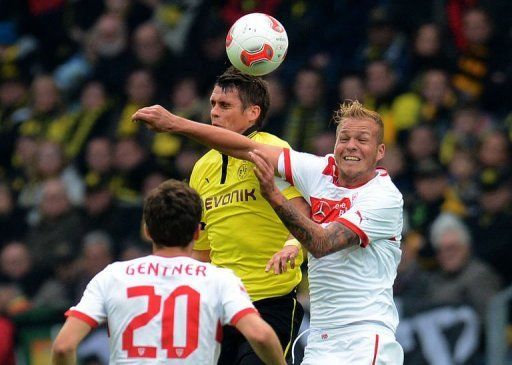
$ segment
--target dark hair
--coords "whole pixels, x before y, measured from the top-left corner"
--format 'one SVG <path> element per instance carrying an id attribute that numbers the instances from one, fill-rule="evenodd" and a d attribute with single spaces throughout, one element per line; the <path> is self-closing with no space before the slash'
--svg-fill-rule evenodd
<path id="1" fill-rule="evenodd" d="M 261 127 L 269 109 L 270 99 L 267 84 L 262 78 L 249 75 L 243 73 L 232 66 L 216 79 L 216 85 L 218 86 L 224 91 L 236 89 L 237 90 L 244 109 L 252 105 L 256 105 L 260 107 L 260 114 L 255 123 L 256 127 Z"/>
<path id="2" fill-rule="evenodd" d="M 156 246 L 177 247 L 186 247 L 192 240 L 201 218 L 202 212 L 202 202 L 197 192 L 184 183 L 173 179 L 164 182 L 152 190 L 144 200 L 143 216 L 149 235 Z"/>

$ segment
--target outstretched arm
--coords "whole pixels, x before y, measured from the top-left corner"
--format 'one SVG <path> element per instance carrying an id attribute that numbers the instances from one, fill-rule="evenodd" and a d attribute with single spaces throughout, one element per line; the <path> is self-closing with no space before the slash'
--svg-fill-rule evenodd
<path id="1" fill-rule="evenodd" d="M 273 146 L 259 143 L 237 133 L 218 127 L 192 121 L 175 115 L 159 105 L 152 106 L 139 109 L 131 118 L 135 121 L 139 121 L 143 122 L 151 129 L 157 132 L 172 132 L 181 134 L 191 138 L 202 144 L 217 150 L 225 154 L 239 159 L 250 160 L 248 152 L 256 148 L 265 152 L 269 161 L 276 170 L 279 156 L 282 151 L 282 147 Z"/>
<path id="2" fill-rule="evenodd" d="M 338 222 L 334 222 L 324 228 L 320 225 L 313 222 L 299 211 L 281 194 L 274 181 L 273 176 L 273 168 L 269 160 L 262 151 L 256 150 L 249 152 L 251 159 L 255 164 L 255 173 L 259 180 L 262 194 L 272 207 L 293 236 L 302 243 L 315 258 L 319 258 L 338 251 L 345 248 L 359 244 L 359 237 L 350 229 Z"/>
<path id="3" fill-rule="evenodd" d="M 273 329 L 257 314 L 251 313 L 241 318 L 236 324 L 236 328 L 241 332 L 251 345 L 256 353 L 265 364 L 270 365 L 286 365 L 282 348 L 278 338 Z"/>
<path id="4" fill-rule="evenodd" d="M 72 317 L 68 317 L 64 325 L 57 336 L 53 344 L 52 351 L 52 365 L 72 365 L 76 364 L 76 350 L 79 344 L 91 330 L 91 327 L 86 323 L 80 319 Z"/>

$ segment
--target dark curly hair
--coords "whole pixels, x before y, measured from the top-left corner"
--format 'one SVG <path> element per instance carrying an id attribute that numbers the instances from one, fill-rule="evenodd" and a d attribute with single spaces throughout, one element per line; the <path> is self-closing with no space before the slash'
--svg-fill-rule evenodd
<path id="1" fill-rule="evenodd" d="M 171 179 L 162 183 L 151 191 L 144 201 L 143 216 L 150 237 L 157 246 L 176 247 L 185 247 L 192 241 L 194 233 L 199 225 L 202 213 L 202 202 L 197 192 L 184 183 L 176 180 Z"/>

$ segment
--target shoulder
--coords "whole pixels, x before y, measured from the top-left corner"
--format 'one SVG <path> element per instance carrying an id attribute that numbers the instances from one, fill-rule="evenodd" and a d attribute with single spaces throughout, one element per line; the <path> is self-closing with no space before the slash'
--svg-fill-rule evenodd
<path id="1" fill-rule="evenodd" d="M 400 201 L 403 199 L 401 193 L 392 180 L 386 169 L 381 167 L 377 167 L 376 171 L 378 175 L 375 181 L 380 188 L 371 190 L 376 194 L 386 193 L 384 195 L 395 200 Z"/>
<path id="2" fill-rule="evenodd" d="M 265 132 L 257 132 L 250 138 L 255 141 L 267 144 L 284 147 L 290 147 L 288 143 L 284 140 L 272 134 Z"/>

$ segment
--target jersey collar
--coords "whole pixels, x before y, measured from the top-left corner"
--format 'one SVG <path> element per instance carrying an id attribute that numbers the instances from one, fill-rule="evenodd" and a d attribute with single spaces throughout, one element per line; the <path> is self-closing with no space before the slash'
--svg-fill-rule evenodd
<path id="1" fill-rule="evenodd" d="M 248 137 L 248 138 L 252 138 L 255 134 L 259 132 L 259 128 L 255 123 L 241 134 Z"/>

